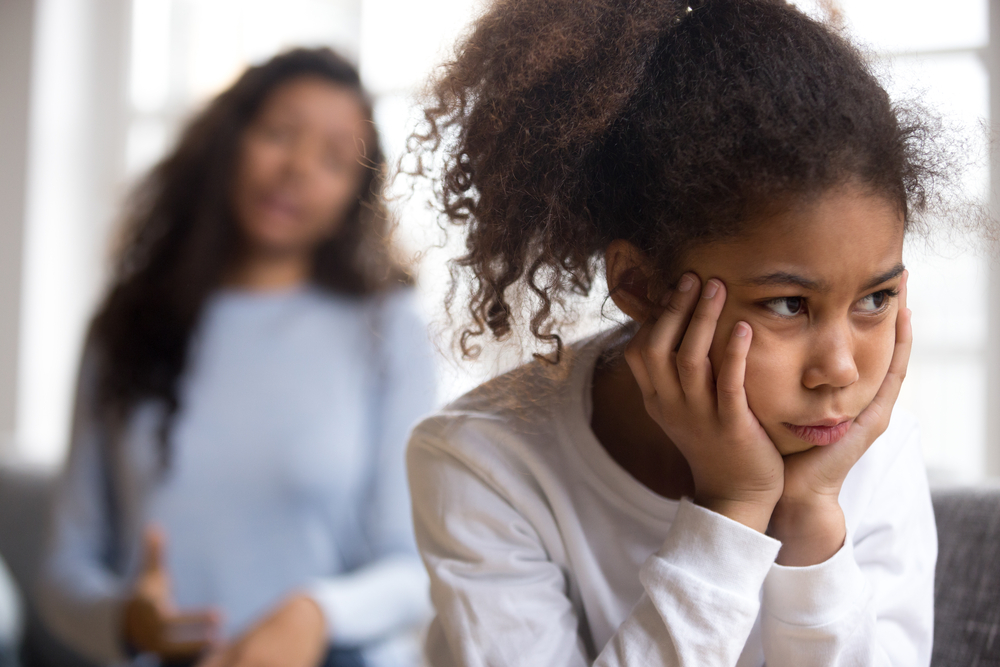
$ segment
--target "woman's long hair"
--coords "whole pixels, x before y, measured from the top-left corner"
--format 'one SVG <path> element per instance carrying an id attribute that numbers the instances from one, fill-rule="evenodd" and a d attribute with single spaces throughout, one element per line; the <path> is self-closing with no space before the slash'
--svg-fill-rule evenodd
<path id="1" fill-rule="evenodd" d="M 133 192 L 126 211 L 124 235 L 116 259 L 110 288 L 92 323 L 88 343 L 89 352 L 96 357 L 96 407 L 99 417 L 120 424 L 137 402 L 150 399 L 160 401 L 166 407 L 159 435 L 163 462 L 169 461 L 168 437 L 171 422 L 179 407 L 178 382 L 187 360 L 190 339 L 209 295 L 219 287 L 239 247 L 239 232 L 232 205 L 233 182 L 245 130 L 277 87 L 299 77 L 317 77 L 356 92 L 370 122 L 373 110 L 354 66 L 328 48 L 291 50 L 247 71 L 227 90 L 217 97 L 187 125 L 175 149 L 146 176 Z M 389 223 L 381 196 L 385 180 L 385 162 L 373 123 L 361 158 L 366 169 L 358 195 L 336 235 L 317 246 L 313 260 L 312 283 L 322 288 L 343 294 L 361 296 L 412 282 L 408 273 L 394 260 L 387 242 Z"/>

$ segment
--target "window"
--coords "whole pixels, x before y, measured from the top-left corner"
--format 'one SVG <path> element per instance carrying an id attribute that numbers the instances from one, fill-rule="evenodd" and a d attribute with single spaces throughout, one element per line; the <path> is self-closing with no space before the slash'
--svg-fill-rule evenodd
<path id="1" fill-rule="evenodd" d="M 481 4 L 464 0 L 120 0 L 125 10 L 129 65 L 122 84 L 127 90 L 121 141 L 109 145 L 122 153 L 117 192 L 165 153 L 191 111 L 225 87 L 247 66 L 294 45 L 329 44 L 359 63 L 363 78 L 376 99 L 376 116 L 388 154 L 398 158 L 417 115 L 412 101 L 434 67 L 447 53 Z M 929 249 L 916 239 L 906 248 L 917 342 L 899 405 L 921 417 L 926 461 L 934 479 L 941 481 L 972 481 L 985 476 L 988 450 L 987 405 L 990 278 L 987 262 L 965 246 L 938 239 Z M 851 33 L 870 47 L 896 96 L 917 98 L 959 123 L 973 140 L 973 152 L 985 156 L 988 148 L 981 122 L 989 116 L 990 73 L 987 67 L 987 0 L 952 0 L 946 10 L 930 0 L 841 0 L 842 11 Z M 62 454 L 68 430 L 69 396 L 85 308 L 67 310 L 65 334 L 22 358 L 22 377 L 38 377 L 44 386 L 31 390 L 18 430 L 41 434 L 25 453 L 30 459 L 57 460 Z M 402 244 L 415 251 L 441 241 L 433 214 L 426 207 L 426 191 L 398 203 Z M 458 249 L 454 237 L 446 247 L 424 254 L 421 269 L 421 299 L 430 320 L 440 322 L 440 305 L 447 278 L 444 258 Z M 509 351 L 470 365 L 444 361 L 442 399 L 450 398 L 517 360 Z M 36 235 L 35 250 L 27 249 L 26 263 L 61 257 L 95 268 L 104 259 L 98 243 L 83 244 L 73 255 L 39 252 L 40 247 L 60 243 L 54 235 Z M 963 183 L 969 195 L 986 198 L 990 177 L 984 161 Z M 65 303 L 80 303 L 78 282 L 66 273 L 59 289 Z M 50 320 L 27 318 L 22 340 L 52 329 Z M 117 204 L 108 191 L 101 209 L 108 218 Z M 805 11 L 818 12 L 818 0 L 801 0 Z M 59 369 L 37 373 L 43 362 Z M 601 325 L 600 321 L 588 321 L 581 331 Z M 63 21 L 59 30 L 71 30 L 70 23 Z M 397 194 L 408 185 L 398 183 Z"/>

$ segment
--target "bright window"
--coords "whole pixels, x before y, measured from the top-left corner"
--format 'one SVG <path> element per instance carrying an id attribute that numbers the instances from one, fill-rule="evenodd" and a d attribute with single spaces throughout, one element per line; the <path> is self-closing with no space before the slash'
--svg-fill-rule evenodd
<path id="1" fill-rule="evenodd" d="M 291 46 L 329 44 L 360 64 L 362 75 L 376 99 L 376 115 L 389 155 L 399 156 L 415 118 L 413 100 L 435 65 L 444 57 L 482 4 L 462 0 L 133 0 L 131 22 L 131 60 L 128 81 L 129 110 L 124 147 L 125 172 L 132 179 L 153 164 L 169 147 L 183 121 L 198 106 L 232 82 L 244 68 Z M 906 249 L 916 330 L 915 350 L 900 405 L 918 415 L 922 423 L 925 458 L 935 480 L 972 481 L 985 475 L 987 399 L 988 269 L 985 261 L 961 245 L 938 241 L 929 248 L 916 241 Z M 987 145 L 981 123 L 989 117 L 989 75 L 983 58 L 988 41 L 986 0 L 952 0 L 943 12 L 940 3 L 929 0 L 841 0 L 842 12 L 852 33 L 876 55 L 895 96 L 916 97 L 964 127 L 974 142 L 972 153 L 985 156 Z M 415 251 L 441 240 L 433 216 L 426 208 L 426 192 L 399 203 L 402 243 Z M 442 362 L 443 401 L 515 361 L 509 353 L 489 356 L 477 365 Z M 447 247 L 425 254 L 421 269 L 421 298 L 430 320 L 440 321 L 440 304 L 447 277 L 443 259 L 456 250 L 456 238 Z M 985 198 L 990 177 L 985 167 L 971 171 L 965 185 L 968 193 Z M 68 423 L 68 405 L 54 410 L 63 425 Z M 812 0 L 800 2 L 806 11 L 818 11 Z"/>

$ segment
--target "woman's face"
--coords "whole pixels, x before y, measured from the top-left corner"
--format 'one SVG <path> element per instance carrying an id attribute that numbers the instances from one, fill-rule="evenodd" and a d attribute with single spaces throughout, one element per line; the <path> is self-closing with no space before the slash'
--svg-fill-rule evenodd
<path id="1" fill-rule="evenodd" d="M 867 195 L 850 186 L 830 191 L 819 199 L 770 216 L 736 241 L 709 245 L 691 252 L 686 267 L 706 281 L 714 276 L 726 283 L 727 297 L 709 357 L 717 373 L 736 322 L 748 322 L 754 332 L 747 362 L 745 385 L 749 406 L 781 453 L 785 455 L 808 449 L 814 445 L 796 436 L 790 426 L 831 425 L 854 419 L 872 401 L 886 374 L 893 351 L 898 300 L 895 295 L 902 278 L 903 221 L 896 207 L 884 198 Z"/>
<path id="2" fill-rule="evenodd" d="M 306 76 L 286 82 L 272 92 L 244 134 L 234 187 L 234 208 L 238 225 L 250 250 L 266 254 L 308 253 L 319 243 L 335 234 L 347 213 L 356 202 L 366 172 L 361 160 L 364 146 L 372 144 L 370 126 L 357 93 L 317 77 Z"/>

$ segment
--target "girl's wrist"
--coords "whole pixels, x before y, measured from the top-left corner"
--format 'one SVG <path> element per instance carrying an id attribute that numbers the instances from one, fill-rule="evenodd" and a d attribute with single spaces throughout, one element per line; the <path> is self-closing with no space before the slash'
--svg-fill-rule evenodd
<path id="1" fill-rule="evenodd" d="M 836 499 L 823 496 L 809 502 L 793 501 L 783 498 L 778 502 L 773 511 L 767 533 L 783 543 L 777 559 L 779 566 L 803 567 L 823 563 L 837 553 L 843 545 L 846 538 L 846 524 L 843 511 Z"/>
<path id="2" fill-rule="evenodd" d="M 700 506 L 717 513 L 762 533 L 766 532 L 773 511 L 775 506 L 775 502 L 765 497 L 746 499 L 707 497 L 696 494 L 694 502 Z"/>

